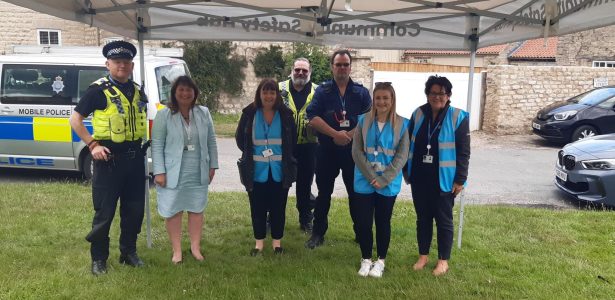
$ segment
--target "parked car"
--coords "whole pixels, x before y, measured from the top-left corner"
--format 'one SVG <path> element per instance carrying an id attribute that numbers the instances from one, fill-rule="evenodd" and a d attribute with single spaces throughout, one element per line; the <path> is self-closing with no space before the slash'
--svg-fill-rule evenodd
<path id="1" fill-rule="evenodd" d="M 615 133 L 615 86 L 608 86 L 594 89 L 564 101 L 554 103 L 540 110 L 532 122 L 532 128 L 534 133 L 552 142 L 566 143 L 601 134 Z"/>
<path id="2" fill-rule="evenodd" d="M 558 157 L 555 168 L 555 185 L 563 191 L 572 196 L 578 200 L 615 207 L 615 134 L 608 134 L 591 137 L 572 143 L 566 145 L 563 149 L 558 152 Z"/>

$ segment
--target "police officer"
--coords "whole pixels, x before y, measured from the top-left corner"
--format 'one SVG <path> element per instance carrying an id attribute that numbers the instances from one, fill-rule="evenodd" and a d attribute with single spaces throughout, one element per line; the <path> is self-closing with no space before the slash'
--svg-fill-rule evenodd
<path id="1" fill-rule="evenodd" d="M 120 263 L 136 267 L 142 266 L 143 262 L 138 256 L 136 250 L 136 241 L 143 221 L 145 188 L 144 179 L 145 169 L 142 146 L 142 141 L 146 136 L 146 118 L 147 99 L 137 84 L 130 80 L 134 66 L 133 59 L 136 54 L 135 46 L 125 41 L 115 41 L 103 47 L 103 55 L 107 58 L 106 66 L 110 74 L 94 82 L 88 89 L 76 107 L 70 119 L 71 126 L 84 143 L 88 145 L 94 164 L 92 183 L 93 206 L 95 211 L 91 230 L 85 239 L 91 243 L 92 273 L 96 275 L 105 274 L 107 270 L 106 262 L 109 255 L 109 231 L 119 198 L 121 202 L 120 209 Z M 82 121 L 92 113 L 93 135 L 89 133 Z"/>
<path id="2" fill-rule="evenodd" d="M 294 61 L 290 79 L 279 83 L 279 88 L 285 104 L 292 111 L 297 129 L 297 144 L 295 148 L 296 156 L 298 163 L 298 170 L 296 188 L 296 195 L 297 201 L 296 205 L 299 215 L 300 229 L 307 233 L 311 233 L 313 216 L 312 212 L 313 206 L 311 199 L 311 188 L 313 180 L 315 168 L 315 156 L 318 140 L 312 128 L 308 127 L 309 122 L 307 118 L 306 111 L 313 98 L 317 85 L 311 82 L 311 66 L 309 62 L 306 58 L 299 58 Z"/>
<path id="3" fill-rule="evenodd" d="M 351 216 L 355 225 L 353 210 L 354 192 L 353 188 L 354 166 L 351 151 L 351 143 L 358 117 L 370 110 L 372 102 L 369 92 L 366 88 L 350 79 L 352 58 L 349 50 L 339 50 L 334 52 L 331 58 L 331 68 L 333 75 L 333 80 L 325 82 L 316 89 L 313 99 L 307 110 L 307 114 L 311 126 L 319 132 L 319 145 L 317 150 L 316 179 L 318 190 L 314 212 L 314 223 L 312 235 L 304 245 L 308 248 L 312 249 L 323 244 L 325 234 L 328 228 L 328 213 L 335 181 L 341 169 L 344 183 L 348 194 Z M 355 228 L 355 241 L 356 239 L 356 226 Z"/>

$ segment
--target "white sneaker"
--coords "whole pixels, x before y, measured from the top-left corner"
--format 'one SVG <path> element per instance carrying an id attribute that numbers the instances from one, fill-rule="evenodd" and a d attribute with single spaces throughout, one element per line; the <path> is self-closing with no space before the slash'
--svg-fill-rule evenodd
<path id="1" fill-rule="evenodd" d="M 361 262 L 361 266 L 359 271 L 358 272 L 359 275 L 363 277 L 364 277 L 368 276 L 368 272 L 369 273 L 372 266 L 372 261 L 369 259 L 362 259 Z"/>
<path id="2" fill-rule="evenodd" d="M 384 260 L 380 259 L 379 259 L 375 262 L 374 262 L 372 267 L 368 274 L 369 274 L 369 276 L 378 278 L 382 277 L 383 272 L 385 267 Z"/>

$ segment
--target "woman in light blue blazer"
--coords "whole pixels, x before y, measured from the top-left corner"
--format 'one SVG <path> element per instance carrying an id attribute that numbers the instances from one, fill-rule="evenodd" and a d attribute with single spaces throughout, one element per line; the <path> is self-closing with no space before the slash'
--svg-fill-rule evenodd
<path id="1" fill-rule="evenodd" d="M 200 247 L 203 223 L 203 214 L 208 198 L 208 186 L 213 179 L 218 165 L 217 145 L 212 118 L 207 108 L 196 104 L 199 91 L 193 80 L 187 76 L 180 76 L 174 83 L 171 90 L 171 99 L 167 107 L 157 112 L 152 129 L 152 144 L 153 172 L 157 190 L 158 213 L 164 218 L 168 234 L 171 241 L 173 253 L 171 263 L 178 264 L 182 262 L 181 241 L 182 216 L 184 211 L 188 211 L 188 229 L 190 240 L 192 256 L 198 261 L 204 260 Z"/>

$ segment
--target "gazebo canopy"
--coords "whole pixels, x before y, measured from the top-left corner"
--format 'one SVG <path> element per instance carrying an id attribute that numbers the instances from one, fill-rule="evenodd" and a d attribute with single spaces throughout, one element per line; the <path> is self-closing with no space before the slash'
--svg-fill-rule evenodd
<path id="1" fill-rule="evenodd" d="M 219 0 L 204 1 L 190 0 L 142 0 L 138 1 L 122 0 L 6 0 L 13 4 L 51 15 L 88 24 L 131 38 L 149 40 L 206 40 L 295 41 L 326 45 L 337 45 L 353 48 L 392 49 L 439 49 L 462 50 L 545 36 L 555 36 L 615 24 L 615 1 L 603 0 L 522 0 L 518 1 L 496 0 L 449 0 L 435 1 L 413 0 L 283 0 L 253 0 L 241 1 Z"/>

